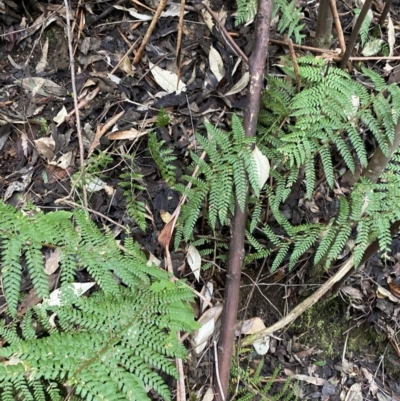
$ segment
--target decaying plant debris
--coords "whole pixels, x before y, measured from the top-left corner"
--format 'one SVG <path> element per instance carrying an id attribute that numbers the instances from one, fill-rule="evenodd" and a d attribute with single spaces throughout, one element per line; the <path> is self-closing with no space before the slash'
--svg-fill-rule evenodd
<path id="1" fill-rule="evenodd" d="M 160 399 L 292 399 L 344 399 L 352 394 L 367 399 L 400 400 L 398 326 L 400 292 L 398 242 L 398 159 L 400 99 L 397 46 L 399 14 L 395 4 L 330 2 L 315 4 L 278 1 L 199 2 L 119 1 L 112 3 L 58 0 L 20 3 L 0 0 L 0 189 L 2 198 L 0 228 L 2 293 L 0 399 Z M 317 15 L 332 15 L 333 37 L 328 45 L 318 47 Z"/>

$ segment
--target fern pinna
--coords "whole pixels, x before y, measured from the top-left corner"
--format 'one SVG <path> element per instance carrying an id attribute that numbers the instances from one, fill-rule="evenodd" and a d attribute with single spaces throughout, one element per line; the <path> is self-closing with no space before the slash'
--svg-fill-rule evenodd
<path id="1" fill-rule="evenodd" d="M 218 222 L 224 225 L 229 214 L 233 209 L 235 199 L 243 211 L 247 194 L 247 179 L 256 196 L 259 196 L 259 181 L 256 161 L 252 154 L 252 149 L 255 139 L 246 137 L 242 124 L 237 116 L 232 115 L 232 132 L 224 132 L 207 123 L 205 124 L 209 138 L 199 135 L 195 136 L 208 158 L 208 162 L 195 153 L 191 152 L 191 157 L 194 163 L 199 169 L 199 174 L 195 177 L 186 175 L 181 178 L 192 184 L 190 188 L 182 184 L 175 185 L 175 189 L 188 197 L 188 203 L 183 206 L 175 240 L 176 245 L 183 238 L 187 241 L 192 235 L 195 224 L 200 214 L 202 203 L 206 198 L 208 202 L 208 221 L 214 230 Z"/>
<path id="2" fill-rule="evenodd" d="M 184 283 L 170 281 L 167 273 L 147 264 L 146 258 L 137 245 L 127 239 L 122 252 L 111 234 L 103 234 L 83 212 L 72 213 L 61 211 L 30 216 L 0 203 L 0 212 L 3 218 L 0 224 L 2 282 L 9 313 L 14 319 L 0 322 L 0 337 L 3 345 L 0 351 L 0 400 L 63 400 L 67 394 L 83 400 L 149 400 L 148 390 L 154 391 L 166 400 L 170 399 L 169 390 L 159 373 L 177 376 L 173 358 L 186 356 L 185 348 L 177 339 L 177 330 L 192 330 L 197 327 L 188 301 L 192 300 L 192 293 Z M 23 266 L 26 265 L 37 295 L 45 299 L 49 296 L 48 279 L 45 273 L 42 253 L 46 248 L 57 249 L 61 252 L 61 304 L 56 306 L 45 301 L 20 316 L 17 312 Z M 100 288 L 89 297 L 77 297 L 69 284 L 74 281 L 76 269 L 86 268 Z"/>
<path id="3" fill-rule="evenodd" d="M 289 37 L 294 36 L 296 43 L 300 43 L 305 36 L 301 32 L 305 25 L 301 23 L 303 16 L 296 0 L 276 0 L 273 3 L 272 19 L 279 15 L 278 23 L 276 28 L 279 33 L 285 33 Z M 258 0 L 237 0 L 236 26 L 242 23 L 246 23 L 255 18 L 257 12 Z"/>
<path id="4" fill-rule="evenodd" d="M 298 60 L 299 71 L 296 76 L 291 62 L 286 59 L 282 67 L 287 75 L 286 79 L 268 77 L 268 87 L 263 98 L 264 106 L 260 113 L 259 135 L 257 144 L 270 159 L 275 168 L 270 173 L 274 181 L 274 188 L 266 188 L 272 214 L 287 235 L 278 237 L 269 226 L 262 229 L 275 248 L 276 256 L 272 266 L 275 270 L 290 253 L 289 268 L 293 267 L 303 253 L 320 241 L 315 257 L 315 264 L 323 261 L 327 264 L 341 252 L 353 229 L 358 227 L 355 259 L 358 264 L 369 241 L 378 237 L 383 251 L 390 241 L 389 226 L 397 214 L 393 205 L 399 200 L 394 181 L 398 180 L 394 174 L 386 175 L 379 185 L 362 181 L 353 188 L 351 195 L 339 197 L 339 215 L 326 226 L 316 223 L 310 223 L 298 226 L 291 224 L 279 209 L 290 193 L 293 185 L 299 178 L 300 173 L 304 174 L 307 198 L 312 198 L 316 180 L 316 166 L 320 163 L 323 173 L 317 178 L 324 178 L 331 189 L 336 179 L 332 156 L 334 152 L 339 154 L 345 166 L 353 172 L 357 164 L 363 168 L 368 165 L 365 137 L 372 139 L 385 155 L 395 136 L 395 128 L 400 116 L 400 88 L 396 85 L 387 85 L 382 77 L 367 69 L 362 69 L 364 84 L 351 78 L 349 74 L 328 64 L 325 60 L 305 57 Z M 297 92 L 296 84 L 300 80 L 301 90 Z"/>

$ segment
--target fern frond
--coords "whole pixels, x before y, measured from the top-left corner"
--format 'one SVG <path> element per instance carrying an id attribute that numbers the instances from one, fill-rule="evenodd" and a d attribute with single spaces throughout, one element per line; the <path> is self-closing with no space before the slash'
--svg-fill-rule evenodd
<path id="1" fill-rule="evenodd" d="M 155 133 L 150 133 L 148 143 L 149 149 L 154 160 L 159 170 L 161 176 L 166 183 L 171 187 L 175 184 L 175 180 L 176 176 L 175 172 L 176 168 L 172 163 L 177 157 L 173 154 L 173 150 L 168 148 L 164 148 L 165 140 L 157 141 L 157 137 Z"/>
<path id="2" fill-rule="evenodd" d="M 171 282 L 167 273 L 147 264 L 147 259 L 138 245 L 129 240 L 125 241 L 124 251 L 120 250 L 111 233 L 100 231 L 84 212 L 77 211 L 73 214 L 64 212 L 38 213 L 29 217 L 0 203 L 0 211 L 5 219 L 0 223 L 2 280 L 4 292 L 7 298 L 9 314 L 15 317 L 18 304 L 22 271 L 21 260 L 25 261 L 36 293 L 47 298 L 49 291 L 47 277 L 44 273 L 43 251 L 49 247 L 59 250 L 61 257 L 61 267 L 69 271 L 61 276 L 60 306 L 46 300 L 41 305 L 27 311 L 23 317 L 5 325 L 5 321 L 0 321 L 0 357 L 4 360 L 0 367 L 0 399 L 10 398 L 39 401 L 62 399 L 60 390 L 67 384 L 75 391 L 75 395 L 83 399 L 138 400 L 149 399 L 146 393 L 146 384 L 166 400 L 170 399 L 169 389 L 160 374 L 178 375 L 171 358 L 186 356 L 186 350 L 178 340 L 177 330 L 185 331 L 197 328 L 188 302 L 193 298 L 192 292 L 181 282 Z M 78 297 L 69 283 L 78 269 L 86 268 L 100 289 L 89 297 Z M 49 315 L 56 317 L 50 322 Z M 41 333 L 35 332 L 38 326 Z"/>
<path id="3" fill-rule="evenodd" d="M 289 270 L 292 270 L 299 259 L 315 242 L 320 234 L 318 230 L 313 231 L 306 233 L 308 234 L 301 239 L 300 238 L 296 240 L 294 248 L 289 261 Z"/>
<path id="4" fill-rule="evenodd" d="M 243 0 L 236 0 L 237 8 L 237 12 L 235 24 L 236 26 L 242 23 L 247 22 L 254 18 L 256 14 L 257 10 L 258 2 L 257 0 L 249 0 L 251 1 Z"/>
<path id="5" fill-rule="evenodd" d="M 270 269 L 271 272 L 274 272 L 281 264 L 289 251 L 290 245 L 291 244 L 283 244 L 280 248 L 278 252 L 275 257 Z"/>

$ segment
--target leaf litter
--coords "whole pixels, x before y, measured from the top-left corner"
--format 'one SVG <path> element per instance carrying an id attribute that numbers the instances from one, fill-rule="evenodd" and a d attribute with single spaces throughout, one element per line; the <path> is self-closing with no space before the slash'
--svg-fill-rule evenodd
<path id="1" fill-rule="evenodd" d="M 207 10 L 186 9 L 179 72 L 175 60 L 178 10 L 173 3 L 163 13 L 145 48 L 141 62 L 135 65 L 129 50 L 134 42 L 145 36 L 148 22 L 153 19 L 153 13 L 141 5 L 131 7 L 113 6 L 107 25 L 95 18 L 105 10 L 100 3 L 84 8 L 87 30 L 74 30 L 77 93 L 79 116 L 74 113 L 67 42 L 62 26 L 67 16 L 61 0 L 42 8 L 33 6 L 26 21 L 21 20 L 26 11 L 21 5 L 6 1 L 15 12 L 6 23 L 9 28 L 1 47 L 7 56 L 1 59 L 0 118 L 0 189 L 3 200 L 20 207 L 32 202 L 38 208 L 51 209 L 60 207 L 57 201 L 73 193 L 74 200 L 80 196 L 73 177 L 79 173 L 79 152 L 75 128 L 78 116 L 84 127 L 86 158 L 91 154 L 98 156 L 100 151 L 111 158 L 110 163 L 98 162 L 99 177 L 86 181 L 93 219 L 112 228 L 112 224 L 102 218 L 101 214 L 130 227 L 133 238 L 154 257 L 162 259 L 171 272 L 187 278 L 194 286 L 203 285 L 203 296 L 215 306 L 210 310 L 202 301 L 200 317 L 202 328 L 191 339 L 196 355 L 188 364 L 188 382 L 200 389 L 200 384 L 210 383 L 214 364 L 208 347 L 218 333 L 225 263 L 217 262 L 215 249 L 211 258 L 200 254 L 201 247 L 190 245 L 185 256 L 178 252 L 163 252 L 171 243 L 174 220 L 164 223 L 161 210 L 175 217 L 179 214 L 178 194 L 166 186 L 147 150 L 147 134 L 152 130 L 177 157 L 176 176 L 185 175 L 189 151 L 196 148 L 195 132 L 205 133 L 204 124 L 205 118 L 224 130 L 229 130 L 231 109 L 239 113 L 244 109 L 249 75 L 247 68 L 231 50 L 226 41 L 217 33 L 215 22 Z M 300 339 L 303 334 L 291 329 L 279 339 L 269 337 L 258 344 L 259 355 L 253 358 L 255 364 L 263 356 L 268 363 L 263 374 L 271 375 L 271 367 L 281 364 L 285 369 L 281 376 L 293 375 L 301 384 L 303 393 L 323 399 L 339 399 L 340 392 L 358 398 L 365 390 L 351 382 L 357 379 L 368 385 L 367 392 L 381 400 L 390 393 L 397 400 L 400 390 L 390 379 L 375 375 L 376 365 L 364 354 L 354 355 L 351 367 L 323 355 L 322 338 L 304 346 Z M 392 324 L 399 316 L 400 284 L 396 268 L 396 254 L 394 250 L 385 266 L 379 258 L 369 260 L 364 271 L 352 276 L 341 292 L 343 313 L 351 317 L 356 325 L 369 325 L 390 342 L 400 358 L 397 331 Z M 249 271 L 250 280 L 244 287 L 255 287 L 260 296 L 250 301 L 251 318 L 246 320 L 248 327 L 264 327 L 284 313 L 285 303 L 308 289 L 304 267 L 289 273 L 283 269 L 277 276 L 268 275 L 257 282 L 253 269 Z M 283 211 L 292 220 L 328 221 L 335 211 L 334 200 L 321 188 L 311 203 L 306 201 L 300 185 L 296 183 Z M 145 189 L 136 190 L 136 197 L 146 205 L 146 231 L 141 230 L 127 212 L 127 201 L 119 184 L 121 175 L 127 170 L 139 175 L 133 184 Z M 237 41 L 242 49 L 251 46 L 250 33 L 253 26 L 234 28 L 231 2 L 216 1 L 215 10 L 231 32 L 238 32 Z M 270 165 L 264 155 L 255 147 L 254 155 L 260 174 L 260 189 L 268 181 Z M 389 54 L 395 54 L 396 13 L 388 19 Z M 163 107 L 174 121 L 164 127 L 157 127 L 157 115 Z M 56 255 L 51 255 L 46 262 L 47 275 L 56 274 L 59 267 Z M 280 72 L 273 66 L 282 49 L 270 46 L 270 72 Z M 383 43 L 379 39 L 362 50 L 373 55 Z M 199 228 L 196 234 L 212 237 L 212 231 Z M 206 362 L 195 374 L 197 357 Z M 74 283 L 77 292 L 88 278 L 82 275 L 82 283 Z M 389 66 L 390 79 L 396 79 L 396 70 Z M 202 265 L 212 261 L 212 269 L 202 271 Z M 344 340 L 335 338 L 332 346 L 344 345 Z M 39 303 L 32 293 L 26 304 Z M 243 291 L 240 302 L 243 307 L 247 292 Z M 210 399 L 209 388 L 204 391 L 204 399 Z M 312 5 L 307 10 L 313 15 Z M 395 239 L 393 249 L 399 245 Z M 0 14 L 4 23 L 6 15 Z M 22 288 L 29 288 L 29 281 Z"/>

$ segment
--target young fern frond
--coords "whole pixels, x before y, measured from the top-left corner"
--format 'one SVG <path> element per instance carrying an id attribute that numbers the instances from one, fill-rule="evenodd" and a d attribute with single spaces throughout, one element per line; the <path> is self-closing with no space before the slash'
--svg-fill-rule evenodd
<path id="1" fill-rule="evenodd" d="M 159 170 L 161 176 L 168 186 L 172 187 L 175 183 L 176 174 L 175 173 L 176 167 L 171 163 L 176 160 L 176 156 L 173 154 L 173 150 L 168 148 L 164 148 L 165 140 L 157 141 L 157 137 L 155 133 L 150 133 L 149 135 L 148 146 L 151 154 Z"/>
<path id="2" fill-rule="evenodd" d="M 236 18 L 235 24 L 236 26 L 242 23 L 248 22 L 248 21 L 252 20 L 255 16 L 257 11 L 258 1 L 256 0 L 249 0 L 251 1 L 243 0 L 236 0 L 237 8 L 238 8 Z"/>
<path id="3" fill-rule="evenodd" d="M 120 176 L 121 181 L 118 185 L 124 189 L 124 196 L 126 200 L 126 209 L 128 216 L 132 218 L 137 224 L 142 231 L 146 231 L 146 210 L 144 201 L 137 200 L 138 191 L 142 191 L 146 190 L 142 182 L 143 175 L 135 171 L 133 167 L 131 167 L 124 171 Z"/>
<path id="4" fill-rule="evenodd" d="M 235 399 L 242 401 L 254 401 L 260 399 L 267 399 L 273 401 L 288 400 L 297 400 L 298 385 L 294 384 L 289 390 L 289 385 L 293 384 L 293 380 L 289 376 L 285 381 L 280 391 L 275 394 L 271 394 L 271 388 L 281 369 L 279 366 L 275 368 L 270 377 L 265 381 L 262 373 L 262 369 L 264 366 L 264 360 L 260 360 L 255 371 L 250 368 L 249 364 L 245 367 L 238 366 L 235 360 L 231 370 L 232 383 L 230 385 L 231 392 L 235 394 Z M 239 386 L 237 381 L 240 381 L 241 385 Z M 243 354 L 244 350 L 241 350 L 241 354 Z"/>
<path id="5" fill-rule="evenodd" d="M 170 116 L 166 110 L 162 107 L 161 107 L 158 114 L 157 115 L 156 126 L 159 127 L 163 127 L 168 125 L 171 123 L 171 119 Z"/>

